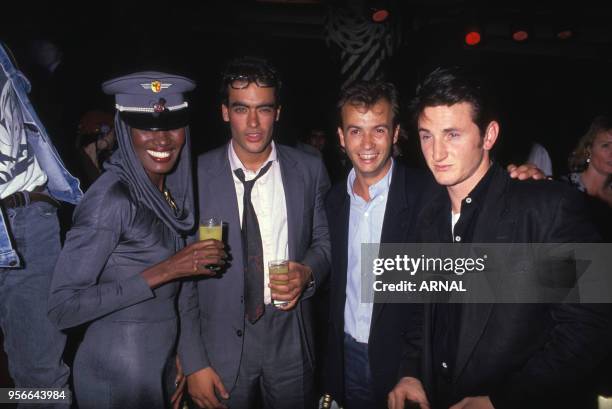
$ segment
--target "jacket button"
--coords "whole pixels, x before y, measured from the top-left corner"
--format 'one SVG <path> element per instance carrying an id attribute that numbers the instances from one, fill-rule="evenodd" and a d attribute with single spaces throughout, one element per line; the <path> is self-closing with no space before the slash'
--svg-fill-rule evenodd
<path id="1" fill-rule="evenodd" d="M 9 263 L 9 266 L 13 267 L 17 265 L 17 261 L 13 260 L 12 259 Z"/>
<path id="2" fill-rule="evenodd" d="M 242 329 L 241 331 L 240 329 L 236 331 L 236 334 L 238 337 L 242 337 L 243 334 Z"/>

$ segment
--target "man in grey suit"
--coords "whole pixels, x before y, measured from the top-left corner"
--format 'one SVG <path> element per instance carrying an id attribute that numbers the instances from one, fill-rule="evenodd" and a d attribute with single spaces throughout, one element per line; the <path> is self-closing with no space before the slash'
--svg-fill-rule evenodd
<path id="1" fill-rule="evenodd" d="M 200 408 L 310 408 L 314 406 L 313 373 L 314 364 L 312 330 L 313 312 L 310 298 L 328 274 L 330 255 L 329 235 L 323 200 L 330 184 L 321 159 L 288 147 L 276 145 L 272 140 L 273 128 L 280 115 L 279 94 L 281 84 L 275 69 L 264 59 L 244 57 L 230 62 L 223 76 L 222 113 L 231 130 L 231 140 L 228 144 L 199 156 L 197 169 L 200 219 L 219 218 L 226 224 L 224 239 L 230 257 L 229 266 L 215 277 L 197 282 L 200 319 L 199 332 L 186 327 L 182 334 L 199 334 L 181 338 L 179 351 L 192 399 Z M 278 276 L 271 285 L 268 275 L 268 261 L 288 259 L 288 274 Z"/>

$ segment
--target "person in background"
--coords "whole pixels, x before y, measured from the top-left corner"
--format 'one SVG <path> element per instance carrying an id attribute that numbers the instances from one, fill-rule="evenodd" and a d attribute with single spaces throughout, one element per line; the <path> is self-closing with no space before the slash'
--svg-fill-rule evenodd
<path id="1" fill-rule="evenodd" d="M 325 131 L 321 129 L 312 129 L 307 136 L 305 142 L 310 145 L 314 147 L 318 152 L 323 152 L 326 146 L 326 141 L 327 143 Z"/>
<path id="2" fill-rule="evenodd" d="M 569 160 L 569 167 L 571 172 L 566 179 L 581 191 L 604 202 L 610 207 L 612 207 L 612 117 L 608 116 L 598 116 L 592 122 L 587 132 L 579 141 Z"/>
<path id="3" fill-rule="evenodd" d="M 595 222 L 595 226 L 605 242 L 612 243 L 612 117 L 602 115 L 594 118 L 590 125 L 588 130 L 580 139 L 568 161 L 570 173 L 566 176 L 560 179 L 569 183 L 586 195 L 588 212 Z M 602 363 L 599 369 L 600 377 L 600 392 L 606 396 L 612 396 L 612 375 L 610 369 L 612 365 L 612 355 Z"/>
<path id="4" fill-rule="evenodd" d="M 323 132 L 315 129 L 310 131 L 299 139 L 295 145 L 295 149 L 296 148 L 307 153 L 309 153 L 320 157 L 322 156 L 322 152 L 318 147 L 313 144 L 313 134 L 317 134 L 317 132 Z"/>
<path id="5" fill-rule="evenodd" d="M 79 123 L 77 132 L 76 147 L 79 164 L 79 176 L 82 186 L 85 190 L 102 174 L 103 170 L 102 164 L 111 156 L 115 146 L 115 137 L 113 129 L 113 116 L 106 112 L 98 110 L 92 110 L 83 115 Z"/>
<path id="6" fill-rule="evenodd" d="M 526 162 L 532 164 L 536 166 L 548 177 L 553 177 L 553 171 L 552 162 L 549 154 L 547 150 L 544 146 L 537 142 L 533 142 L 530 149 Z"/>
<path id="7" fill-rule="evenodd" d="M 569 183 L 586 195 L 588 210 L 595 221 L 598 230 L 605 242 L 612 242 L 612 118 L 608 116 L 598 116 L 592 122 L 588 130 L 578 143 L 569 160 L 570 173 L 560 179 Z"/>
<path id="8" fill-rule="evenodd" d="M 57 212 L 60 202 L 78 203 L 82 195 L 78 181 L 65 168 L 47 134 L 28 97 L 30 86 L 29 82 L 17 67 L 8 48 L 0 43 L 0 168 L 0 202 L 2 209 L 0 220 L 0 324 L 4 337 L 4 349 L 8 356 L 9 371 L 16 387 L 49 388 L 64 388 L 68 386 L 69 369 L 62 360 L 66 338 L 64 334 L 52 325 L 46 315 L 48 294 L 53 267 L 60 251 L 60 239 Z M 68 407 L 60 404 L 42 404 L 34 406 L 40 408 Z"/>

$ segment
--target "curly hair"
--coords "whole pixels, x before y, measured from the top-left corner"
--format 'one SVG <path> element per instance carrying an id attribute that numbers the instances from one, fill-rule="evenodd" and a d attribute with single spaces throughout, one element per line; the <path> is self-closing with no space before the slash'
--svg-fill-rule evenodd
<path id="1" fill-rule="evenodd" d="M 582 172 L 587 168 L 588 164 L 587 159 L 591 156 L 590 149 L 596 137 L 599 133 L 612 130 L 612 116 L 602 115 L 594 118 L 588 130 L 580 139 L 568 160 L 568 165 L 571 172 Z"/>
<path id="2" fill-rule="evenodd" d="M 270 87 L 274 89 L 276 105 L 280 105 L 280 94 L 282 83 L 277 69 L 267 60 L 263 58 L 254 56 L 243 56 L 234 59 L 228 62 L 222 73 L 222 81 L 220 91 L 222 103 L 228 105 L 229 85 L 236 77 L 246 77 L 251 81 L 262 81 L 270 84 Z"/>

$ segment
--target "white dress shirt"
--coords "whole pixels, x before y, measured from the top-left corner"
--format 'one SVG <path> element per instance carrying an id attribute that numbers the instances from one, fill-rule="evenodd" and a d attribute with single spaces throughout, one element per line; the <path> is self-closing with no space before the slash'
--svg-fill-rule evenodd
<path id="1" fill-rule="evenodd" d="M 232 141 L 228 148 L 228 155 L 237 196 L 240 223 L 242 224 L 244 185 L 233 172 L 239 168 L 243 170 L 246 181 L 254 179 L 260 171 L 268 162 L 272 162 L 271 168 L 261 177 L 256 181 L 251 194 L 251 199 L 258 221 L 262 241 L 264 270 L 264 304 L 271 304 L 271 292 L 268 286 L 269 280 L 268 261 L 288 259 L 288 235 L 286 202 L 280 167 L 274 142 L 271 143 L 272 150 L 269 157 L 256 172 L 246 169 L 235 152 Z"/>

